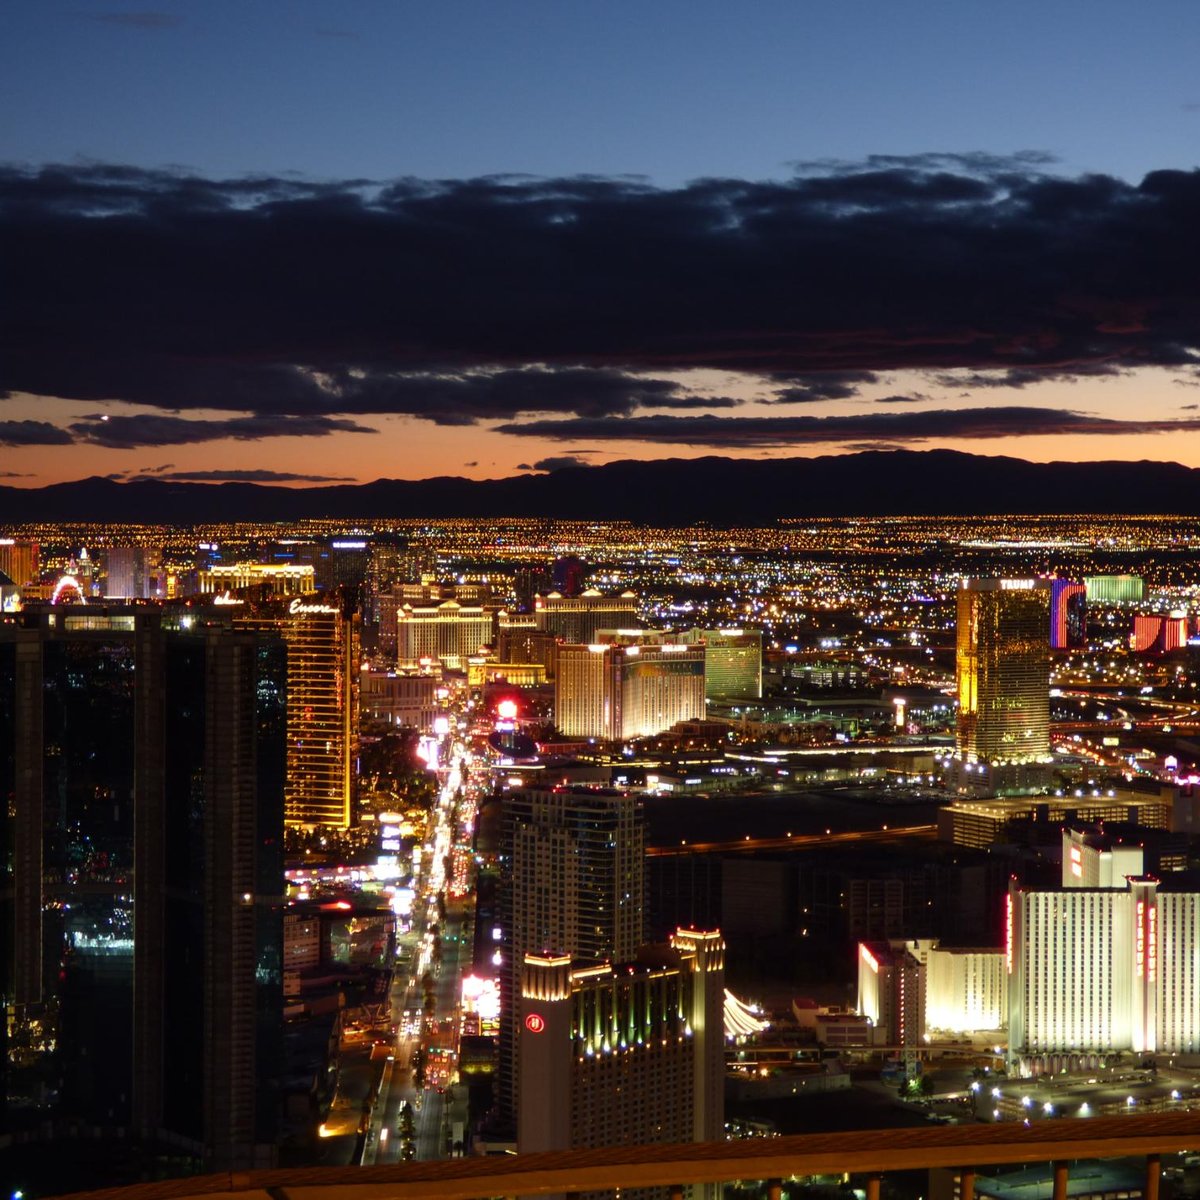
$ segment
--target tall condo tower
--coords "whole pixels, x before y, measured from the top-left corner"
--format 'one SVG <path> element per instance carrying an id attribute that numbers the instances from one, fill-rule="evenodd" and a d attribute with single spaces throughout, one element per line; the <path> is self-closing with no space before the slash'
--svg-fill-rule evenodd
<path id="1" fill-rule="evenodd" d="M 10 798 L 0 825 L 0 919 L 5 927 L 0 972 L 8 1019 L 0 1026 L 0 1084 L 8 1128 L 53 1141 L 100 1128 L 118 1155 L 122 1138 L 169 1144 L 204 1170 L 237 1170 L 271 1164 L 277 1133 L 275 1088 L 281 1071 L 282 829 L 286 681 L 284 648 L 277 636 L 201 625 L 189 614 L 170 629 L 161 609 L 94 606 L 27 610 L 0 631 L 0 793 Z"/>
<path id="2" fill-rule="evenodd" d="M 516 1028 L 524 956 L 549 952 L 581 963 L 624 962 L 632 960 L 644 937 L 644 816 L 641 798 L 620 791 L 572 787 L 518 791 L 505 798 L 502 818 L 501 981 L 502 1021 L 501 1025 L 499 1105 L 504 1118 L 515 1127 L 517 1108 Z"/>

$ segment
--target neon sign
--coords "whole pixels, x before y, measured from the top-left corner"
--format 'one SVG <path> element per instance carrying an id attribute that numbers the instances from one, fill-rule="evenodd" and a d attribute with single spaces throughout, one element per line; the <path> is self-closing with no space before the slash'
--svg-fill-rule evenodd
<path id="1" fill-rule="evenodd" d="M 1156 979 L 1157 957 L 1157 911 L 1156 906 L 1150 906 L 1147 913 L 1148 928 L 1147 937 L 1147 972 L 1148 982 L 1154 983 Z"/>
<path id="2" fill-rule="evenodd" d="M 339 615 L 340 610 L 334 606 L 317 603 L 305 603 L 301 598 L 297 597 L 290 602 L 288 610 L 289 614 L 316 614 Z"/>
<path id="3" fill-rule="evenodd" d="M 545 1019 L 539 1013 L 530 1013 L 525 1018 L 524 1023 L 525 1027 L 530 1033 L 539 1034 L 545 1031 L 546 1025 Z"/>
<path id="4" fill-rule="evenodd" d="M 63 592 L 67 589 L 75 591 L 79 598 L 80 603 L 86 604 L 86 598 L 77 579 L 70 575 L 65 575 L 60 578 L 53 591 L 50 602 L 52 605 L 58 603 Z"/>
<path id="5" fill-rule="evenodd" d="M 1005 949 L 1007 974 L 1011 975 L 1013 971 L 1014 945 L 1014 924 L 1013 901 L 1011 893 L 1006 896 L 1005 925 Z"/>

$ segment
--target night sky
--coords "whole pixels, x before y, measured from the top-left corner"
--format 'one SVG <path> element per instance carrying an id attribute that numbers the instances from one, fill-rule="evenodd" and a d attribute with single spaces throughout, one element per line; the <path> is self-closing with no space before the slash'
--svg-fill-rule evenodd
<path id="1" fill-rule="evenodd" d="M 876 0 L 747 4 L 549 0 L 544 3 L 193 2 L 135 9 L 82 1 L 7 0 L 0 10 L 0 478 L 29 486 L 90 476 L 303 481 L 459 474 L 484 479 L 557 465 L 719 453 L 779 457 L 885 447 L 951 448 L 1036 459 L 1160 459 L 1200 465 L 1200 6 L 1186 2 L 899 3 Z"/>

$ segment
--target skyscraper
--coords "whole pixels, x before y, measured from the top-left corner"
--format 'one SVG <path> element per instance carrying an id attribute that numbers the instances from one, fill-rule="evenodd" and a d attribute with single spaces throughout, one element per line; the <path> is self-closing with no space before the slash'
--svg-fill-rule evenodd
<path id="1" fill-rule="evenodd" d="M 957 750 L 961 763 L 983 769 L 1009 764 L 1037 763 L 1049 757 L 1049 579 L 964 579 L 958 595 L 956 671 L 958 698 Z"/>
<path id="2" fill-rule="evenodd" d="M 314 565 L 316 585 L 319 590 L 328 591 L 340 589 L 357 601 L 359 592 L 366 578 L 371 554 L 370 544 L 364 535 L 352 534 L 347 536 L 329 539 L 318 546 Z"/>
<path id="3" fill-rule="evenodd" d="M 1128 875 L 1108 886 L 1066 886 L 1060 889 L 1028 889 L 1011 883 L 1005 913 L 1010 1063 L 1023 1074 L 1100 1065 L 1108 1054 L 1193 1054 L 1200 1050 L 1200 976 L 1195 967 L 1200 948 L 1200 894 L 1184 873 L 1169 873 L 1161 883 L 1149 875 Z"/>
<path id="4" fill-rule="evenodd" d="M 438 661 L 453 670 L 464 668 L 468 657 L 478 653 L 481 646 L 490 642 L 493 635 L 493 609 L 479 605 L 465 605 L 454 599 L 448 599 L 436 604 L 418 605 L 405 604 L 396 611 L 396 661 L 400 666 L 415 667 L 424 659 Z"/>
<path id="5" fill-rule="evenodd" d="M 37 582 L 39 578 L 39 543 L 31 541 L 21 541 L 11 538 L 0 538 L 0 571 L 11 579 L 18 588 L 23 588 Z"/>
<path id="6" fill-rule="evenodd" d="M 112 546 L 103 551 L 103 562 L 105 579 L 104 590 L 105 597 L 119 599 L 143 599 L 165 596 L 165 581 L 161 572 L 161 551 L 158 547 L 136 546 Z"/>
<path id="7" fill-rule="evenodd" d="M 287 649 L 287 775 L 285 795 L 285 817 L 288 825 L 350 827 L 359 734 L 359 684 L 360 652 L 358 615 L 337 592 L 318 599 L 294 597 L 278 617 Z"/>
<path id="8" fill-rule="evenodd" d="M 666 946 L 643 946 L 634 962 L 580 966 L 562 955 L 525 955 L 521 979 L 519 1044 L 522 1084 L 519 1101 L 519 1149 L 523 1152 L 633 1144 L 721 1140 L 724 1135 L 724 942 L 719 932 L 680 929 Z"/>
<path id="9" fill-rule="evenodd" d="M 762 630 L 747 628 L 705 629 L 694 628 L 680 635 L 680 640 L 689 645 L 704 645 L 705 696 L 710 699 L 760 699 L 762 695 Z"/>
<path id="10" fill-rule="evenodd" d="M 12 799 L 2 829 L 0 911 L 6 931 L 0 967 L 8 1020 L 0 1030 L 3 1097 L 8 1125 L 55 1139 L 83 1126 L 150 1142 L 166 1140 L 209 1170 L 269 1165 L 277 1132 L 277 1086 L 280 1064 L 284 652 L 277 638 L 194 624 L 188 614 L 176 629 L 165 628 L 160 610 L 89 606 L 73 610 L 28 610 L 0 632 L 0 791 Z"/>
<path id="11" fill-rule="evenodd" d="M 641 798 L 620 791 L 576 787 L 517 791 L 505 797 L 502 818 L 501 962 L 500 973 L 502 1008 L 499 1105 L 503 1117 L 515 1126 L 517 1111 L 517 1022 L 524 955 L 548 951 L 588 963 L 631 961 L 644 938 L 644 818 Z"/>

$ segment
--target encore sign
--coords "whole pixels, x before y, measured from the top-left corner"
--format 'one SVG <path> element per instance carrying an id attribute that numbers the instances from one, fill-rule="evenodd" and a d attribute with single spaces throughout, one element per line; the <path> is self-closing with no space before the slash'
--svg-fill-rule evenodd
<path id="1" fill-rule="evenodd" d="M 337 607 L 316 603 L 306 603 L 298 597 L 292 600 L 288 610 L 290 614 L 323 614 L 338 615 L 340 611 Z"/>
<path id="2" fill-rule="evenodd" d="M 530 1013 L 525 1018 L 524 1024 L 528 1031 L 535 1034 L 539 1034 L 545 1030 L 546 1024 L 545 1020 L 540 1014 L 534 1013 Z"/>

